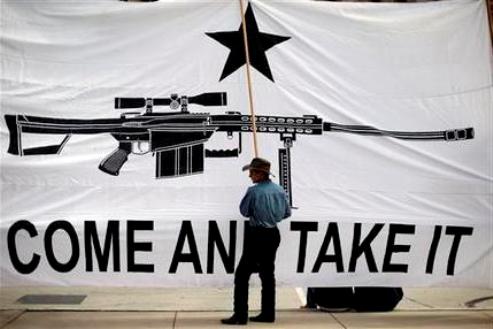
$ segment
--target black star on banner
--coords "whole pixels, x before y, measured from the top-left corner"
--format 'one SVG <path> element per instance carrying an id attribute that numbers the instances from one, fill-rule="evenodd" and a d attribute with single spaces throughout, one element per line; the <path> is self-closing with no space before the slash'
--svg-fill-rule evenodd
<path id="1" fill-rule="evenodd" d="M 290 39 L 290 37 L 281 36 L 260 32 L 250 2 L 245 13 L 245 18 L 248 42 L 250 64 L 270 80 L 274 82 L 273 78 L 266 55 L 266 51 L 278 44 Z M 206 33 L 207 35 L 230 49 L 230 52 L 223 70 L 220 80 L 221 81 L 234 72 L 246 63 L 246 59 L 244 47 L 243 22 L 237 31 Z"/>

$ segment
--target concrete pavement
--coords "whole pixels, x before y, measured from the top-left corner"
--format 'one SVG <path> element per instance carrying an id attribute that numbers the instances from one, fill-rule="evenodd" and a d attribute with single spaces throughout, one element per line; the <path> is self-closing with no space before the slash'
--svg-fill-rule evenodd
<path id="1" fill-rule="evenodd" d="M 171 289 L 158 288 L 154 289 L 124 288 L 53 287 L 51 288 L 0 288 L 0 329 L 7 329 L 76 329 L 123 328 L 223 328 L 230 327 L 219 324 L 219 320 L 230 315 L 232 289 L 201 288 Z M 493 295 L 493 290 L 475 289 L 430 288 L 426 289 L 404 289 L 405 296 L 394 312 L 380 313 L 343 313 L 313 312 L 299 309 L 303 302 L 303 290 L 292 288 L 279 288 L 277 321 L 273 324 L 248 323 L 248 328 L 317 328 L 340 329 L 375 328 L 458 328 L 476 328 L 493 329 L 493 299 L 486 298 Z M 18 299 L 28 294 L 80 294 L 87 295 L 80 305 L 36 304 L 21 304 Z M 260 289 L 251 288 L 251 315 L 256 314 L 259 308 Z"/>

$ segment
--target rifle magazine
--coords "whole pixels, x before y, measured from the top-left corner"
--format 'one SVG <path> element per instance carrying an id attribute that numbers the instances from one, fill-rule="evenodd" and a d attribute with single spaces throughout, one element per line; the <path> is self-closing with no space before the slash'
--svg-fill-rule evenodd
<path id="1" fill-rule="evenodd" d="M 203 173 L 204 169 L 204 143 L 199 144 L 189 145 L 158 151 L 156 151 L 156 178 L 170 178 L 182 176 L 186 176 L 196 174 Z"/>

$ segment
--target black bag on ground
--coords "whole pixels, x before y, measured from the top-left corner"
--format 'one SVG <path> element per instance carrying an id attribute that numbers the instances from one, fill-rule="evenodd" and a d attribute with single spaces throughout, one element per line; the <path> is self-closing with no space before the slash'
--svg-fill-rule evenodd
<path id="1" fill-rule="evenodd" d="M 354 302 L 352 308 L 359 312 L 384 312 L 393 310 L 401 300 L 403 297 L 403 290 L 399 287 L 354 287 Z"/>
<path id="2" fill-rule="evenodd" d="M 317 306 L 325 308 L 334 309 L 338 309 L 351 308 L 353 303 L 354 298 L 353 287 L 317 287 L 315 288 L 308 288 L 307 297 L 307 305 L 312 308 L 314 308 Z"/>
<path id="3" fill-rule="evenodd" d="M 319 307 L 329 309 L 352 309 L 358 312 L 384 312 L 393 310 L 403 297 L 403 290 L 399 287 L 318 287 L 314 288 L 308 288 L 307 295 L 307 306 L 311 308 Z"/>

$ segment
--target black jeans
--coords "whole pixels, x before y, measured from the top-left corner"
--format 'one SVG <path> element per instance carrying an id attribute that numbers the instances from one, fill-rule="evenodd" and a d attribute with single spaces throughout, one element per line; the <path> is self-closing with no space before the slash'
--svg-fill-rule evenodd
<path id="1" fill-rule="evenodd" d="M 248 314 L 248 297 L 249 281 L 251 274 L 258 271 L 262 287 L 261 296 L 261 313 L 268 317 L 275 318 L 275 262 L 276 254 L 280 241 L 280 234 L 278 228 L 267 228 L 246 226 L 245 242 L 243 252 L 237 268 L 235 272 L 234 303 L 234 311 L 235 315 L 242 318 L 246 318 Z"/>

